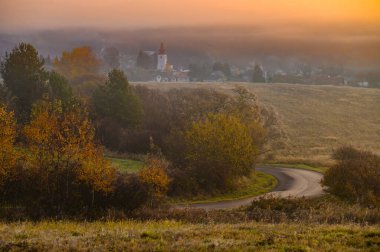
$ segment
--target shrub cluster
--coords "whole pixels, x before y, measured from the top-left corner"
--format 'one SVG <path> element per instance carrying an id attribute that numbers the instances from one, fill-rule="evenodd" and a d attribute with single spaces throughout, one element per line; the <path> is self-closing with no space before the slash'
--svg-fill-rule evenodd
<path id="1" fill-rule="evenodd" d="M 139 123 L 134 119 L 134 125 L 123 124 L 117 117 L 122 111 L 118 108 L 109 109 L 107 104 L 122 104 L 121 99 L 111 98 L 109 103 L 100 102 L 100 95 L 107 87 L 99 89 L 95 94 L 93 98 L 94 109 L 98 135 L 104 145 L 113 151 L 135 153 L 147 153 L 150 149 L 150 140 L 153 139 L 155 144 L 160 147 L 164 156 L 170 161 L 168 169 L 173 182 L 170 190 L 170 194 L 196 194 L 201 191 L 226 190 L 231 189 L 236 178 L 249 174 L 268 137 L 268 126 L 272 124 L 275 117 L 272 111 L 262 108 L 258 104 L 255 96 L 244 88 L 238 87 L 233 90 L 233 94 L 229 95 L 217 92 L 214 90 L 202 88 L 193 89 L 189 88 L 173 89 L 162 91 L 141 86 L 129 87 L 126 78 L 120 73 L 115 71 L 110 74 L 109 87 L 124 87 L 127 92 L 134 93 L 141 101 L 143 113 Z M 106 117 L 102 111 L 111 111 Z M 139 108 L 135 104 L 131 107 Z M 122 114 L 129 114 L 125 110 Z M 118 78 L 114 78 L 115 73 Z"/>
<path id="2" fill-rule="evenodd" d="M 165 195 L 169 185 L 169 180 L 167 176 L 165 162 L 160 158 L 152 156 L 147 162 L 148 166 L 137 175 L 123 174 L 116 171 L 104 157 L 102 149 L 94 143 L 94 129 L 89 120 L 86 112 L 80 104 L 76 104 L 63 108 L 58 100 L 52 103 L 40 101 L 33 109 L 31 121 L 23 127 L 22 132 L 19 137 L 24 141 L 15 146 L 16 132 L 16 126 L 12 112 L 7 112 L 4 107 L 0 107 L 0 204 L 3 209 L 21 209 L 24 216 L 35 218 L 51 216 L 95 216 L 110 208 L 129 211 L 151 202 L 157 202 Z"/>
<path id="3" fill-rule="evenodd" d="M 361 151 L 349 146 L 345 146 L 338 149 L 334 152 L 333 157 L 337 163 L 326 172 L 323 180 L 323 184 L 328 187 L 329 192 L 345 199 L 359 203 L 380 206 L 380 156 L 374 154 L 368 151 Z"/>
<path id="4" fill-rule="evenodd" d="M 253 202 L 250 207 L 247 208 L 248 219 L 253 220 L 273 223 L 294 222 L 300 223 L 337 224 L 353 223 L 362 224 L 375 224 L 380 222 L 380 212 L 375 208 L 370 208 L 362 206 L 359 204 L 352 204 L 330 195 L 328 195 L 323 197 L 311 199 L 303 198 L 271 198 L 265 197 Z"/>
<path id="5" fill-rule="evenodd" d="M 235 180 L 250 173 L 271 132 L 267 130 L 274 120 L 273 111 L 260 107 L 257 102 L 256 97 L 245 89 L 240 87 L 235 88 L 232 95 L 223 94 L 210 89 L 171 89 L 167 91 L 162 91 L 141 86 L 130 87 L 126 78 L 120 71 L 112 71 L 109 76 L 109 80 L 105 87 L 100 87 L 93 96 L 94 114 L 97 127 L 98 136 L 104 145 L 113 151 L 135 153 L 147 153 L 150 149 L 151 138 L 160 148 L 164 156 L 169 160 L 168 169 L 172 182 L 170 190 L 171 195 L 187 195 L 232 189 L 236 185 Z M 123 103 L 129 99 L 128 94 L 139 98 L 141 103 Z M 141 104 L 143 113 L 137 113 L 142 117 L 137 117 L 127 111 L 140 109 L 138 104 Z M 115 97 L 115 93 L 119 93 L 120 97 Z M 123 116 L 131 114 L 131 118 Z M 133 118 L 133 123 L 127 120 Z M 108 102 L 104 102 L 105 97 Z"/>
<path id="6" fill-rule="evenodd" d="M 253 202 L 250 206 L 243 208 L 231 210 L 209 210 L 186 208 L 188 209 L 168 209 L 162 208 L 153 210 L 151 209 L 138 209 L 132 212 L 128 217 L 140 220 L 173 220 L 191 223 L 235 223 L 253 221 L 269 223 L 290 223 L 313 224 L 356 224 L 365 225 L 378 224 L 380 221 L 380 213 L 378 208 L 370 208 L 357 204 L 353 204 L 330 195 L 319 198 L 289 198 L 285 199 L 279 198 L 262 198 Z M 114 218 L 110 215 L 110 219 Z"/>

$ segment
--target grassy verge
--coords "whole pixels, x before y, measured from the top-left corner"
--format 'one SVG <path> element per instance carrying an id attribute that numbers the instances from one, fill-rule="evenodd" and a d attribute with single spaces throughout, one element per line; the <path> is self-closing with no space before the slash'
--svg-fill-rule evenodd
<path id="1" fill-rule="evenodd" d="M 115 168 L 117 168 L 120 172 L 129 173 L 135 173 L 139 171 L 143 166 L 144 165 L 143 162 L 139 161 L 131 160 L 127 159 L 111 158 L 106 158 L 111 161 Z"/>
<path id="2" fill-rule="evenodd" d="M 134 221 L 112 222 L 71 222 L 67 221 L 51 222 L 34 222 L 0 223 L 0 251 L 11 251 L 121 251 L 125 250 L 132 251 L 215 251 L 305 251 L 378 251 L 380 247 L 380 235 L 379 226 L 337 225 L 270 224 L 249 222 L 234 224 L 189 224 L 173 221 L 150 221 L 142 222 Z"/>
<path id="3" fill-rule="evenodd" d="M 258 172 L 250 178 L 244 181 L 240 184 L 239 188 L 233 191 L 217 195 L 211 196 L 199 196 L 185 199 L 181 198 L 174 198 L 170 199 L 170 203 L 179 203 L 188 204 L 201 203 L 216 202 L 234 200 L 247 198 L 261 195 L 271 191 L 275 187 L 277 183 L 276 178 L 271 175 L 262 172 Z"/>
<path id="4" fill-rule="evenodd" d="M 293 168 L 296 169 L 300 169 L 309 170 L 321 173 L 323 174 L 329 168 L 325 167 L 316 167 L 304 164 L 291 164 L 273 163 L 270 163 L 266 164 L 261 164 L 257 166 L 263 167 L 267 166 L 274 167 Z"/>

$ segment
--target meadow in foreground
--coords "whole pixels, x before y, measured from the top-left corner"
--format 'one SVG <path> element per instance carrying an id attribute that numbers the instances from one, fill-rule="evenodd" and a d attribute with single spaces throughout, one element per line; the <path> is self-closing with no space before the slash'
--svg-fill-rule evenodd
<path id="1" fill-rule="evenodd" d="M 276 225 L 250 222 L 235 224 L 189 224 L 173 221 L 153 221 L 143 222 L 133 221 L 111 222 L 53 222 L 46 221 L 36 223 L 26 222 L 22 223 L 0 224 L 0 249 L 7 251 L 74 251 L 85 250 L 108 251 L 132 250 L 153 251 L 175 251 L 188 250 L 207 251 L 211 250 L 222 251 L 239 251 L 243 250 L 268 251 L 357 251 L 361 250 L 376 251 L 380 248 L 380 226 L 335 225 L 320 225 L 280 224 Z"/>

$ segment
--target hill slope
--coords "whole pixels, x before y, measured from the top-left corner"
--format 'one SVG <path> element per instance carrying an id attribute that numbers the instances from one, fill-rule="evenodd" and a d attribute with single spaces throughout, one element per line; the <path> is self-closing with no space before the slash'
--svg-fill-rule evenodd
<path id="1" fill-rule="evenodd" d="M 369 89 L 345 87 L 323 86 L 285 85 L 255 85 L 252 89 L 264 103 L 274 106 L 280 115 L 289 138 L 287 142 L 289 147 L 279 154 L 285 159 L 297 161 L 297 159 L 320 162 L 325 162 L 330 160 L 331 151 L 338 146 L 344 144 L 351 144 L 358 147 L 379 152 L 380 150 L 380 90 L 376 89 Z"/>
<path id="2" fill-rule="evenodd" d="M 302 162 L 326 165 L 332 162 L 330 156 L 333 149 L 343 144 L 351 144 L 356 147 L 374 151 L 380 154 L 380 90 L 348 87 L 326 86 L 287 84 L 264 84 L 230 83 L 223 84 L 207 83 L 150 83 L 145 85 L 156 88 L 165 89 L 184 87 L 191 87 L 214 88 L 226 93 L 237 85 L 244 86 L 255 93 L 262 104 L 273 106 L 280 116 L 283 128 L 288 136 L 285 140 L 286 147 L 273 154 L 276 162 Z"/>

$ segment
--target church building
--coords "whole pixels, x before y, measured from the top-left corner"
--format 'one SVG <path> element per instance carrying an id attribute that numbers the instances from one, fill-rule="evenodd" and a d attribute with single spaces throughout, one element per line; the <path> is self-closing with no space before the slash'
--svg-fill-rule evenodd
<path id="1" fill-rule="evenodd" d="M 157 82 L 190 82 L 189 74 L 189 70 L 184 70 L 181 68 L 178 70 L 174 69 L 173 65 L 168 64 L 168 57 L 166 53 L 166 50 L 162 42 L 158 51 L 144 51 L 140 50 L 136 63 L 136 67 L 143 68 L 149 70 L 154 70 L 151 73 L 155 75 L 152 79 Z"/>
<path id="2" fill-rule="evenodd" d="M 157 70 L 162 72 L 167 70 L 167 63 L 168 59 L 166 53 L 166 49 L 165 51 L 164 45 L 162 42 L 160 48 L 158 52 L 157 65 Z"/>

